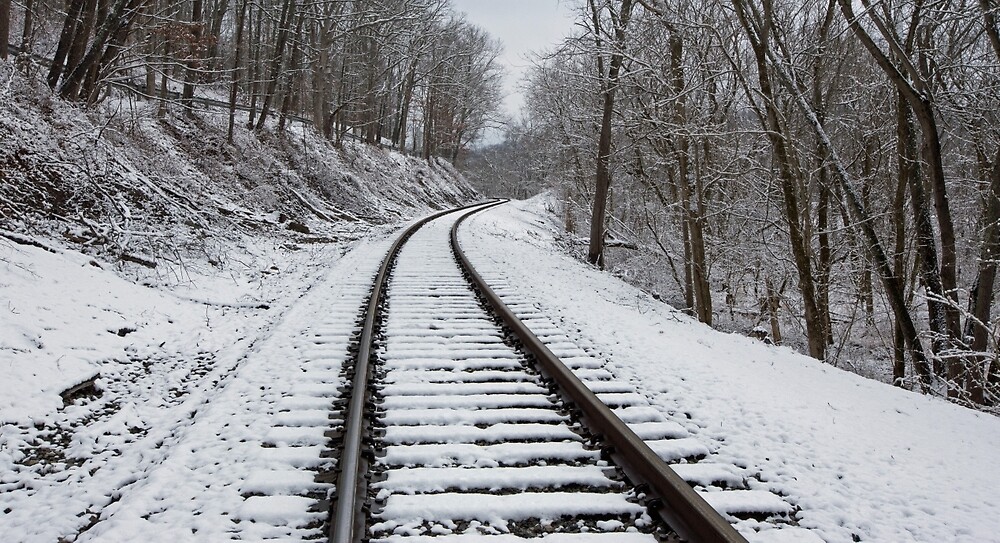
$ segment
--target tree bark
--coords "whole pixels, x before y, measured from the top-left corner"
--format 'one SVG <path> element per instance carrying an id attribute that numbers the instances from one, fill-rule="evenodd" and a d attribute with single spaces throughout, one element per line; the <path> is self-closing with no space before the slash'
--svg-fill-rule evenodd
<path id="1" fill-rule="evenodd" d="M 831 248 L 829 215 L 830 207 L 830 183 L 821 144 L 815 141 L 816 155 L 814 168 L 817 172 L 817 189 L 816 224 L 818 248 L 818 259 L 816 272 L 817 306 L 828 346 L 834 344 L 833 328 L 830 310 L 830 292 L 833 257 Z M 826 67 L 824 62 L 827 57 L 827 44 L 835 10 L 835 0 L 827 0 L 827 7 L 818 30 L 815 56 L 812 67 L 812 106 L 817 113 L 820 122 L 825 122 L 826 102 L 823 91 L 823 77 Z"/>
<path id="2" fill-rule="evenodd" d="M 905 109 L 897 107 L 897 136 L 896 140 L 897 178 L 892 209 L 892 222 L 894 230 L 893 275 L 900 280 L 905 277 L 906 243 L 906 221 L 904 209 L 907 191 L 911 180 L 919 175 L 914 170 L 919 166 L 908 156 L 912 142 L 907 136 L 910 132 L 907 127 L 907 118 Z M 893 346 L 893 385 L 902 388 L 905 382 L 905 344 L 902 328 L 898 319 L 894 319 Z M 901 97 L 898 105 L 903 105 Z"/>
<path id="3" fill-rule="evenodd" d="M 154 69 L 154 60 L 158 45 L 156 41 L 151 39 L 147 39 L 144 49 L 146 60 L 144 68 L 145 82 L 145 94 L 147 100 L 152 100 L 156 93 L 156 73 Z M 148 28 L 152 28 L 151 17 L 147 14 L 144 21 L 144 25 Z M 147 38 L 149 35 L 149 31 L 147 31 Z"/>
<path id="4" fill-rule="evenodd" d="M 292 17 L 294 16 L 295 0 L 285 0 L 284 2 L 276 40 L 275 49 L 272 59 L 272 63 L 267 86 L 263 96 L 264 100 L 255 128 L 257 130 L 263 129 L 276 93 L 278 81 L 281 75 L 281 70 L 284 59 L 284 52 L 288 37 Z"/>
<path id="5" fill-rule="evenodd" d="M 84 5 L 77 23 L 72 42 L 71 42 L 65 63 L 65 70 L 71 72 L 81 61 L 86 53 L 87 45 L 95 23 L 97 4 L 96 0 L 84 0 Z M 74 87 L 70 92 L 75 95 L 79 89 Z"/>
<path id="6" fill-rule="evenodd" d="M 704 221 L 698 204 L 695 200 L 700 198 L 700 194 L 692 194 L 691 141 L 684 132 L 687 128 L 685 88 L 685 77 L 683 67 L 683 39 L 675 29 L 671 28 L 669 38 L 671 82 L 674 95 L 674 121 L 679 132 L 675 137 L 676 158 L 678 167 L 678 183 L 684 224 L 687 262 L 685 268 L 690 270 L 690 289 L 693 293 L 693 310 L 699 321 L 712 326 L 711 292 L 707 274 L 706 254 L 703 229 Z"/>
<path id="7" fill-rule="evenodd" d="M 229 4 L 229 0 L 218 0 L 211 12 L 210 23 L 208 27 L 209 34 L 212 38 L 208 44 L 207 57 L 212 64 L 212 68 L 224 66 L 224 61 L 220 58 L 219 51 L 219 46 L 221 39 L 223 21 L 228 10 Z M 214 70 L 211 76 L 214 81 L 216 77 Z"/>
<path id="8" fill-rule="evenodd" d="M 33 48 L 33 30 L 34 8 L 34 0 L 25 0 L 24 14 L 23 19 L 22 34 L 20 44 L 21 53 L 26 55 L 30 54 Z"/>
<path id="9" fill-rule="evenodd" d="M 998 151 L 992 164 L 984 163 L 982 168 L 988 171 L 989 185 L 984 198 L 982 223 L 983 234 L 976 279 L 969 297 L 969 312 L 970 318 L 966 318 L 965 337 L 971 338 L 972 361 L 969 376 L 968 390 L 970 394 L 970 400 L 978 404 L 986 403 L 985 388 L 989 386 L 995 389 L 1000 385 L 1000 369 L 995 358 L 990 365 L 992 369 L 989 375 L 985 375 L 987 357 L 985 356 L 991 331 L 991 312 L 997 268 L 997 262 L 1000 257 L 1000 151 Z"/>
<path id="10" fill-rule="evenodd" d="M 240 61 L 242 54 L 244 23 L 248 4 L 248 0 L 242 0 L 236 22 L 235 47 L 233 63 L 231 75 L 231 82 L 229 98 L 229 115 L 227 135 L 227 140 L 231 145 L 233 142 L 236 106 L 240 76 Z"/>
<path id="11" fill-rule="evenodd" d="M 979 0 L 979 4 L 984 16 L 984 26 L 991 45 L 998 59 L 1000 59 L 1000 32 L 997 28 L 997 18 L 994 8 L 990 4 L 991 0 Z"/>
<path id="12" fill-rule="evenodd" d="M 910 194 L 910 200 L 914 221 L 916 244 L 920 257 L 921 280 L 928 294 L 927 303 L 930 328 L 935 335 L 932 341 L 932 351 L 939 354 L 948 348 L 948 330 L 943 298 L 944 293 L 938 266 L 938 255 L 931 216 L 920 173 L 918 150 L 909 107 L 903 96 L 899 96 L 897 103 L 897 138 L 899 142 L 901 176 L 905 177 Z M 943 368 L 938 358 L 935 362 L 935 373 L 942 374 Z"/>
<path id="13" fill-rule="evenodd" d="M 420 59 L 420 55 L 414 55 L 410 62 L 404 84 L 399 107 L 399 116 L 397 125 L 394 129 L 393 140 L 399 150 L 404 152 L 406 144 L 406 129 L 408 121 L 409 111 L 416 80 L 417 67 Z"/>
<path id="14" fill-rule="evenodd" d="M 74 67 L 60 87 L 59 94 L 65 99 L 75 99 L 80 98 L 91 99 L 96 93 L 92 85 L 81 85 L 92 69 L 100 70 L 109 65 L 117 55 L 124 40 L 143 5 L 148 0 L 117 0 L 91 44 L 85 56 L 76 67 Z"/>
<path id="15" fill-rule="evenodd" d="M 163 119 L 167 113 L 168 93 L 168 66 L 163 66 L 160 76 L 159 103 L 157 110 L 157 115 L 159 119 Z M 163 57 L 168 58 L 171 50 L 169 40 L 163 40 Z"/>
<path id="16" fill-rule="evenodd" d="M 65 68 L 65 63 L 79 23 L 84 6 L 86 0 L 70 0 L 68 7 L 67 12 L 47 78 L 49 87 L 55 89 L 58 84 L 63 72 Z"/>
<path id="17" fill-rule="evenodd" d="M 257 103 L 259 92 L 260 64 L 260 60 L 262 45 L 262 35 L 263 17 L 262 8 L 258 7 L 256 19 L 253 15 L 254 11 L 251 9 L 249 14 L 250 16 L 249 26 L 254 33 L 253 42 L 253 57 L 249 67 L 250 75 L 250 103 L 248 109 L 248 118 L 247 127 L 251 129 L 254 127 L 256 117 Z M 256 20 L 256 27 L 253 26 Z"/>
<path id="18" fill-rule="evenodd" d="M 782 339 L 779 316 L 781 293 L 774 288 L 773 282 L 770 276 L 765 279 L 766 293 L 766 305 L 769 321 L 772 341 L 777 345 L 782 344 Z"/>
<path id="19" fill-rule="evenodd" d="M 424 117 L 423 121 L 424 125 L 423 136 L 423 158 L 429 161 L 434 150 L 434 144 L 433 140 L 434 136 L 435 112 L 435 101 L 436 87 L 432 85 L 428 85 L 426 92 L 427 96 L 424 111 Z"/>
<path id="20" fill-rule="evenodd" d="M 0 0 L 0 59 L 8 59 L 9 51 L 8 45 L 10 36 L 10 16 L 11 0 Z"/>
<path id="21" fill-rule="evenodd" d="M 598 67 L 602 81 L 603 107 L 597 157 L 596 176 L 596 188 L 592 214 L 588 260 L 592 264 L 604 268 L 604 239 L 608 194 L 611 182 L 610 165 L 612 126 L 615 93 L 619 85 L 619 77 L 624 58 L 625 33 L 633 6 L 632 0 L 623 0 L 617 13 L 611 8 L 615 37 L 615 48 L 610 56 L 608 70 L 604 74 L 603 61 L 604 52 L 600 51 L 602 41 L 601 36 L 600 13 L 594 1 L 589 0 L 594 26 L 593 30 L 598 44 Z"/>
<path id="22" fill-rule="evenodd" d="M 327 121 L 330 115 L 330 100 L 328 83 L 330 64 L 331 35 L 333 18 L 328 16 L 319 26 L 317 31 L 319 35 L 315 41 L 318 45 L 312 72 L 313 85 L 312 90 L 312 110 L 313 126 L 318 133 L 322 134 L 324 138 L 330 138 L 331 135 Z"/>
<path id="23" fill-rule="evenodd" d="M 203 30 L 203 0 L 192 0 L 192 14 L 190 22 L 190 36 L 187 50 L 188 56 L 186 61 L 185 78 L 182 90 L 181 103 L 189 116 L 193 115 L 193 101 L 195 84 L 199 79 L 198 71 L 201 65 L 200 59 L 201 53 L 201 42 Z"/>
<path id="24" fill-rule="evenodd" d="M 284 90 L 278 125 L 279 134 L 284 131 L 287 118 L 291 111 L 295 87 L 295 79 L 293 75 L 299 68 L 301 53 L 301 48 L 298 44 L 302 41 L 301 36 L 304 19 L 303 14 L 300 13 L 297 18 L 296 27 L 289 66 L 284 77 Z"/>

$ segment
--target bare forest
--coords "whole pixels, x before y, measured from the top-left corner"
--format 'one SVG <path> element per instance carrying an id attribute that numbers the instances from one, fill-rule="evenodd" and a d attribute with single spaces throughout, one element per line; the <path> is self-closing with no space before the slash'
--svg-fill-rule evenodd
<path id="1" fill-rule="evenodd" d="M 461 154 L 494 119 L 500 98 L 501 69 L 496 60 L 502 45 L 453 10 L 448 0 L 67 0 L 27 0 L 23 3 L 1 0 L 0 5 L 0 57 L 16 56 L 23 71 L 35 74 L 63 99 L 90 106 L 122 91 L 159 101 L 161 117 L 172 108 L 229 107 L 229 140 L 237 122 L 260 131 L 275 119 L 280 132 L 291 119 L 307 123 L 328 139 L 338 143 L 346 136 L 428 157 L 440 156 L 458 163 Z"/>
<path id="2" fill-rule="evenodd" d="M 946 396 L 966 405 L 995 406 L 1000 400 L 1000 371 L 994 301 L 1000 213 L 1000 36 L 997 21 L 1000 4 L 991 0 L 679 0 L 587 0 L 576 3 L 578 31 L 553 50 L 538 55 L 526 84 L 528 112 L 508 129 L 505 142 L 484 150 L 474 169 L 498 191 L 524 196 L 549 189 L 558 201 L 569 239 L 581 256 L 652 291 L 707 324 L 796 348 L 818 359 L 906 388 Z"/>
<path id="3" fill-rule="evenodd" d="M 462 163 L 470 146 L 498 117 L 503 69 L 497 60 L 503 46 L 456 11 L 449 0 L 67 0 L 0 1 L 0 229 L 0 238 L 20 244 L 35 236 L 50 237 L 113 262 L 142 265 L 157 275 L 183 279 L 198 261 L 220 268 L 244 265 L 236 253 L 255 240 L 313 244 L 355 238 L 370 229 L 442 206 L 464 202 L 476 194 L 452 165 Z"/>

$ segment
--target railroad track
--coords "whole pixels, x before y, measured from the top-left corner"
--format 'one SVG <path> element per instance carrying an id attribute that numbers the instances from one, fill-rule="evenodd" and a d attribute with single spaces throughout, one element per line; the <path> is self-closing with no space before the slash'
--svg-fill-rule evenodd
<path id="1" fill-rule="evenodd" d="M 556 328 L 542 329 L 541 338 L 532 333 L 470 265 L 457 242 L 457 228 L 464 217 L 491 206 L 487 205 L 435 217 L 403 234 L 390 251 L 378 275 L 363 320 L 350 389 L 341 402 L 344 425 L 337 471 L 336 496 L 329 527 L 330 542 L 343 543 L 367 540 L 389 542 L 507 541 L 541 537 L 548 541 L 637 542 L 675 540 L 732 542 L 746 541 L 698 492 L 661 459 L 693 460 L 709 453 L 677 423 L 667 421 L 630 385 L 616 382 L 600 361 L 564 339 Z M 787 514 L 790 507 L 773 494 L 740 489 L 713 504 L 719 509 L 763 517 Z M 709 464 L 688 472 L 688 479 L 737 487 L 741 480 L 723 466 Z M 519 307 L 521 318 L 532 318 L 531 308 Z M 725 507 L 751 501 L 755 507 Z"/>
<path id="2" fill-rule="evenodd" d="M 456 244 L 460 212 L 443 212 L 410 228 L 396 241 L 372 239 L 334 264 L 337 272 L 264 328 L 257 340 L 215 353 L 219 359 L 122 364 L 149 377 L 126 372 L 106 387 L 106 397 L 67 406 L 60 445 L 19 443 L 19 429 L 0 426 L 0 527 L 7 541 L 129 541 L 312 540 L 432 543 L 507 542 L 539 537 L 543 542 L 625 543 L 682 540 L 706 542 L 745 542 L 729 522 L 762 531 L 794 522 L 794 509 L 746 469 L 711 460 L 711 448 L 666 417 L 628 384 L 616 380 L 600 358 L 591 356 L 528 300 L 518 299 L 496 274 L 491 277 L 496 293 L 485 284 Z M 83 420 L 73 421 L 105 405 L 118 407 Z M 355 321 L 362 305 L 361 332 Z"/>

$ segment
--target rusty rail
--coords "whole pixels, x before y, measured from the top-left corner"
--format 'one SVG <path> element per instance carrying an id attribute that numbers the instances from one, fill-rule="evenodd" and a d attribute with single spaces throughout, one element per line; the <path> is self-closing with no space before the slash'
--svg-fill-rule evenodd
<path id="1" fill-rule="evenodd" d="M 697 543 L 747 543 L 746 539 L 662 460 L 556 356 L 545 345 L 513 312 L 491 288 L 473 266 L 462 250 L 458 238 L 458 228 L 463 221 L 473 214 L 503 202 L 466 212 L 455 224 L 451 231 L 452 247 L 463 269 L 492 309 L 532 356 L 542 374 L 555 382 L 564 401 L 575 406 L 583 415 L 584 422 L 590 431 L 601 438 L 611 450 L 611 456 L 634 484 L 647 486 L 652 494 L 656 512 L 683 539 Z"/>

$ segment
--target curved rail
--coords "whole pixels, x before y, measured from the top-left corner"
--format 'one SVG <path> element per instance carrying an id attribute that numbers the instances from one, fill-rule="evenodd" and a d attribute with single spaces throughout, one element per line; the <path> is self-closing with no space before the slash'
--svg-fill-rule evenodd
<path id="1" fill-rule="evenodd" d="M 564 400 L 579 409 L 589 430 L 602 438 L 605 444 L 611 447 L 611 455 L 635 484 L 646 484 L 657 503 L 655 508 L 663 520 L 683 538 L 691 542 L 722 543 L 747 543 L 746 539 L 679 476 L 569 369 L 513 312 L 491 288 L 473 266 L 462 250 L 458 238 L 458 229 L 462 222 L 474 213 L 502 203 L 498 202 L 466 213 L 453 225 L 451 232 L 452 247 L 464 271 L 503 322 L 535 359 L 541 372 L 556 383 Z"/>
<path id="2" fill-rule="evenodd" d="M 424 224 L 449 213 L 472 207 L 483 206 L 483 202 L 458 208 L 442 211 L 423 218 L 406 229 L 391 246 L 379 269 L 374 282 L 372 293 L 367 304 L 351 386 L 351 395 L 345 420 L 342 454 L 338 462 L 338 472 L 335 503 L 331 513 L 331 524 L 328 537 L 331 543 L 351 543 L 360 539 L 364 528 L 365 519 L 360 496 L 364 494 L 367 487 L 365 476 L 368 470 L 368 460 L 363 456 L 362 448 L 371 428 L 364 409 L 372 396 L 368 384 L 372 374 L 371 351 L 375 325 L 390 269 L 404 243 Z"/>
<path id="3" fill-rule="evenodd" d="M 506 202 L 473 204 L 454 224 L 450 232 L 452 248 L 461 267 L 495 313 L 535 359 L 539 370 L 556 384 L 563 399 L 578 409 L 590 431 L 601 438 L 609 448 L 612 457 L 634 484 L 647 486 L 650 506 L 681 538 L 698 543 L 748 543 L 741 535 L 678 475 L 531 332 L 490 287 L 472 265 L 458 241 L 458 229 L 462 222 L 473 214 Z M 351 387 L 352 392 L 345 423 L 343 452 L 338 464 L 337 495 L 331 518 L 329 540 L 334 543 L 354 543 L 364 537 L 365 515 L 361 497 L 366 494 L 369 462 L 363 453 L 363 446 L 370 433 L 370 423 L 364 409 L 372 398 L 368 383 L 372 374 L 372 339 L 389 273 L 400 249 L 410 236 L 427 222 L 464 208 L 435 213 L 419 221 L 403 232 L 391 246 L 378 271 L 366 309 Z"/>

